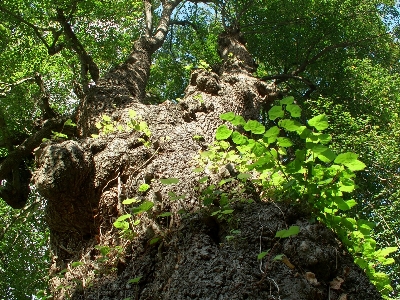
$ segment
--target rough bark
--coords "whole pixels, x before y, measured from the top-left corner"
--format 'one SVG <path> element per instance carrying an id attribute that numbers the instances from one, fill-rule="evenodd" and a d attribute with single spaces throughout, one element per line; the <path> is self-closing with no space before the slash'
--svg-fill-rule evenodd
<path id="1" fill-rule="evenodd" d="M 221 34 L 219 41 L 221 54 L 225 61 L 220 74 L 200 69 L 193 72 L 183 100 L 178 104 L 167 101 L 161 105 L 151 106 L 143 104 L 145 86 L 148 78 L 152 54 L 158 46 L 147 37 L 138 40 L 130 57 L 123 65 L 113 70 L 92 89 L 79 108 L 78 121 L 80 139 L 46 145 L 42 150 L 34 177 L 38 190 L 47 200 L 47 218 L 51 233 L 51 245 L 55 259 L 51 269 L 53 276 L 68 266 L 68 271 L 61 277 L 53 277 L 50 282 L 56 299 L 64 299 L 69 295 L 73 299 L 232 299 L 337 299 L 344 294 L 350 299 L 380 299 L 379 295 L 330 230 L 319 224 L 310 224 L 305 220 L 308 216 L 290 206 L 268 203 L 249 188 L 246 195 L 257 201 L 252 204 L 236 204 L 233 222 L 229 222 L 212 217 L 207 209 L 203 207 L 195 189 L 202 174 L 194 173 L 196 155 L 213 141 L 215 130 L 221 123 L 219 114 L 230 111 L 241 115 L 246 119 L 257 119 L 261 106 L 274 100 L 276 92 L 272 86 L 253 77 L 251 72 L 256 67 L 237 31 Z M 111 134 L 94 139 L 89 136 L 97 130 L 94 125 L 104 113 L 117 122 L 124 122 L 131 108 L 147 122 L 152 133 L 150 147 L 146 147 L 138 138 L 145 137 L 138 132 Z M 113 223 L 117 217 L 126 212 L 120 201 L 128 198 L 146 199 L 154 203 L 152 210 L 137 217 L 142 223 L 133 228 L 137 237 L 128 240 L 121 238 Z M 274 238 L 276 231 L 294 224 L 300 225 L 301 229 L 299 236 L 281 241 Z M 107 262 L 99 263 L 100 254 L 95 245 L 115 247 L 122 244 L 124 251 L 118 255 L 114 251 Z M 159 178 L 180 178 L 179 183 L 173 186 L 160 184 Z M 257 259 L 257 254 L 268 249 L 272 249 L 262 265 Z M 272 260 L 276 254 L 285 254 L 291 265 Z M 169 190 L 184 195 L 184 199 L 171 201 L 168 196 Z M 229 169 L 222 168 L 213 178 L 217 180 L 229 174 Z M 233 228 L 242 231 L 231 241 L 225 240 Z M 145 193 L 138 192 L 138 187 L 145 182 L 152 187 Z M 338 289 L 329 286 L 337 277 L 344 280 Z M 84 265 L 73 268 L 67 263 L 79 259 Z M 170 219 L 156 217 L 165 211 L 173 212 Z M 138 284 L 128 284 L 129 279 L 142 276 Z M 151 246 L 150 240 L 158 236 L 162 238 Z M 183 215 L 178 212 L 183 209 L 187 212 Z M 203 136 L 200 141 L 193 136 Z"/>

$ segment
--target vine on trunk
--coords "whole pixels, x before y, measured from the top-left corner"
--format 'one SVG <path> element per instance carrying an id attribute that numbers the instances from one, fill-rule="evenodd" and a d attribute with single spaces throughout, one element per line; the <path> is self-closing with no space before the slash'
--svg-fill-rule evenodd
<path id="1" fill-rule="evenodd" d="M 301 115 L 301 108 L 294 102 L 294 97 L 286 97 L 268 111 L 269 120 L 276 125 L 266 130 L 265 126 L 254 120 L 245 121 L 242 117 L 231 112 L 223 114 L 219 117 L 240 129 L 234 130 L 232 126 L 220 125 L 216 132 L 216 142 L 199 156 L 202 166 L 199 170 L 211 173 L 216 172 L 223 166 L 231 165 L 234 175 L 220 181 L 219 186 L 231 181 L 248 182 L 258 190 L 264 198 L 268 198 L 274 201 L 284 201 L 300 207 L 311 214 L 315 220 L 321 221 L 335 232 L 353 256 L 356 263 L 364 270 L 371 280 L 387 300 L 392 289 L 388 274 L 376 271 L 376 266 L 393 264 L 395 259 L 386 257 L 398 247 L 388 247 L 376 250 L 376 242 L 370 235 L 376 224 L 363 219 L 357 219 L 347 216 L 346 212 L 358 203 L 349 196 L 357 187 L 354 180 L 355 172 L 363 170 L 366 166 L 359 160 L 357 154 L 350 152 L 336 154 L 328 146 L 332 138 L 330 134 L 322 133 L 329 126 L 327 118 L 323 113 L 308 120 L 308 127 L 298 121 Z M 202 190 L 204 206 L 216 205 L 220 207 L 217 213 L 233 213 L 231 209 L 233 202 L 241 198 L 229 197 L 227 193 L 211 185 Z M 294 146 L 301 144 L 301 148 Z"/>

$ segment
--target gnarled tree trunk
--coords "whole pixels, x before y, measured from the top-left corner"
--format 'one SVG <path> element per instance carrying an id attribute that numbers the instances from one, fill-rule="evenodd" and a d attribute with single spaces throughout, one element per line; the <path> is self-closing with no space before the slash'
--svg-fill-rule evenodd
<path id="1" fill-rule="evenodd" d="M 261 106 L 271 103 L 276 97 L 275 87 L 252 77 L 255 65 L 237 29 L 219 35 L 220 56 L 225 60 L 219 74 L 203 69 L 194 70 L 182 101 L 177 104 L 167 101 L 161 105 L 146 105 L 142 103 L 150 68 L 151 56 L 161 43 L 152 41 L 150 37 L 143 37 L 135 43 L 134 51 L 126 62 L 98 81 L 81 104 L 77 122 L 80 139 L 43 145 L 34 178 L 37 188 L 47 200 L 47 218 L 51 233 L 51 244 L 54 260 L 51 270 L 54 276 L 67 267 L 67 272 L 50 280 L 55 299 L 66 299 L 67 295 L 74 299 L 350 299 L 380 299 L 380 296 L 331 231 L 320 224 L 309 224 L 301 213 L 290 207 L 266 202 L 253 192 L 254 203 L 236 205 L 233 219 L 230 223 L 213 217 L 203 208 L 196 188 L 201 174 L 192 171 L 196 166 L 195 156 L 214 140 L 215 129 L 221 124 L 220 114 L 231 111 L 248 119 L 257 119 Z M 89 136 L 97 131 L 95 125 L 104 114 L 120 124 L 129 118 L 129 110 L 133 110 L 146 121 L 152 133 L 149 148 L 139 138 L 147 138 L 139 132 L 112 133 L 95 139 Z M 112 223 L 127 210 L 121 202 L 129 197 L 154 202 L 151 210 L 136 217 L 140 224 L 132 228 L 137 235 L 131 239 L 123 239 Z M 275 232 L 295 223 L 302 228 L 297 236 L 281 241 L 275 239 Z M 163 178 L 180 178 L 177 185 L 164 185 L 159 182 Z M 272 249 L 261 265 L 257 258 L 257 254 L 268 249 Z M 231 242 L 225 238 L 233 228 L 241 231 Z M 185 198 L 172 201 L 167 193 L 172 191 Z M 102 260 L 101 251 L 111 247 L 108 260 Z M 278 254 L 284 254 L 288 260 L 283 262 L 271 259 Z M 150 184 L 150 189 L 144 192 L 137 192 L 142 183 Z M 214 176 L 220 178 L 230 173 L 227 168 Z M 162 212 L 172 212 L 169 218 L 157 218 Z M 84 264 L 74 267 L 68 263 L 79 260 Z M 117 252 L 115 246 L 123 246 L 122 252 Z M 138 283 L 128 281 L 141 276 Z M 153 237 L 161 237 L 156 243 Z"/>

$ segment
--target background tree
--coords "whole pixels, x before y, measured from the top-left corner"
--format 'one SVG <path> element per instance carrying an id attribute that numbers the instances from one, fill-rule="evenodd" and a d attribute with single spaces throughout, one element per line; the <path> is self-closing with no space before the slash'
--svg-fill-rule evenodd
<path id="1" fill-rule="evenodd" d="M 260 1 L 217 1 L 206 5 L 199 1 L 2 1 L 0 5 L 1 21 L 1 98 L 0 133 L 3 159 L 0 166 L 2 185 L 0 196 L 10 206 L 17 209 L 24 207 L 28 200 L 30 172 L 36 169 L 34 179 L 38 190 L 47 199 L 46 218 L 50 229 L 53 260 L 52 275 L 68 269 L 65 279 L 52 278 L 51 288 L 61 287 L 61 293 L 72 293 L 66 286 L 80 278 L 74 285 L 74 298 L 96 292 L 115 293 L 104 280 L 93 279 L 94 288 L 90 288 L 91 268 L 100 255 L 111 257 L 110 265 L 117 269 L 106 277 L 123 287 L 126 277 L 144 276 L 135 293 L 146 299 L 166 277 L 160 270 L 172 264 L 180 265 L 169 253 L 173 250 L 167 240 L 149 248 L 146 243 L 161 231 L 171 235 L 170 239 L 185 249 L 191 248 L 176 236 L 184 232 L 193 245 L 204 251 L 216 251 L 209 242 L 202 244 L 198 240 L 206 231 L 216 245 L 228 229 L 212 218 L 200 217 L 199 231 L 174 230 L 179 226 L 177 211 L 194 211 L 199 196 L 194 192 L 196 177 L 187 167 L 194 155 L 212 141 L 215 130 L 221 122 L 219 114 L 231 110 L 246 118 L 261 119 L 270 126 L 266 113 L 278 93 L 294 95 L 305 111 L 304 121 L 319 112 L 329 114 L 337 151 L 354 150 L 369 167 L 358 180 L 359 187 L 356 197 L 360 205 L 355 214 L 378 220 L 375 233 L 383 246 L 397 244 L 398 171 L 399 161 L 397 152 L 398 138 L 397 91 L 398 47 L 395 37 L 397 17 L 392 1 Z M 154 217 L 168 210 L 175 215 L 170 227 L 145 215 L 140 219 L 147 234 L 138 231 L 139 238 L 132 241 L 121 240 L 112 224 L 114 219 L 125 212 L 118 201 L 127 198 L 152 199 Z M 93 141 L 90 134 L 99 132 L 95 122 L 102 122 L 101 128 L 126 121 L 132 108 L 149 124 L 152 135 L 114 133 Z M 16 221 L 4 230 L 1 252 L 5 254 L 4 265 L 10 261 L 20 266 L 15 253 L 28 253 L 17 246 L 12 253 L 8 246 L 17 231 L 25 232 L 27 223 Z M 183 179 L 174 192 L 186 195 L 186 200 L 171 204 L 168 198 L 168 187 L 150 180 L 179 176 Z M 47 240 L 42 221 L 35 221 L 34 228 L 39 234 L 19 239 L 19 243 L 38 240 L 34 258 L 47 251 L 40 246 Z M 20 297 L 19 291 L 28 296 L 34 289 L 43 287 L 43 282 L 25 287 L 18 282 L 20 290 L 3 289 L 9 297 Z M 300 299 L 311 299 L 318 288 L 308 288 L 301 295 L 293 293 L 303 289 L 288 291 Z M 41 206 L 31 199 L 34 216 L 16 220 L 38 220 Z M 87 263 L 82 270 L 72 270 L 69 262 L 79 258 Z M 258 231 L 260 224 L 245 211 L 242 216 Z M 146 260 L 157 255 L 166 252 L 166 260 L 151 263 Z M 397 280 L 398 263 L 385 269 Z M 152 186 L 146 193 L 136 191 L 143 182 Z M 153 146 L 148 148 L 135 138 L 146 139 Z M 62 142 L 63 134 L 68 134 L 74 140 Z M 116 250 L 115 245 L 124 245 L 123 255 Z M 37 157 L 37 168 L 32 161 L 34 149 Z M 29 270 L 33 271 L 34 261 L 29 259 Z M 1 268 L 10 276 L 13 268 Z M 169 292 L 177 290 L 173 279 Z M 190 297 L 202 298 L 196 290 Z M 25 209 L 19 215 L 25 216 L 31 209 Z M 218 257 L 230 256 L 221 250 Z M 251 240 L 250 234 L 243 231 L 243 236 Z M 200 67 L 189 78 L 193 67 Z M 67 124 L 77 123 L 77 130 Z M 193 136 L 201 136 L 201 141 L 194 140 Z M 52 139 L 41 145 L 43 138 Z M 180 293 L 189 293 L 182 286 Z M 261 205 L 259 210 L 269 214 Z M 243 295 L 250 292 L 241 288 Z M 4 224 L 11 222 L 4 217 Z M 199 290 L 206 289 L 199 283 Z M 137 265 L 133 268 L 130 259 Z"/>

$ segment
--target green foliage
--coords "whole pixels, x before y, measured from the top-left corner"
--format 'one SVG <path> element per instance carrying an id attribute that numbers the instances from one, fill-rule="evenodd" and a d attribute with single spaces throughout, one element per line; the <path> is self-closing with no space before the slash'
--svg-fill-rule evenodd
<path id="1" fill-rule="evenodd" d="M 376 271 L 377 265 L 391 265 L 395 260 L 386 257 L 391 253 L 397 250 L 396 246 L 376 250 L 376 241 L 372 238 L 371 233 L 375 223 L 359 218 L 354 218 L 347 214 L 357 203 L 354 199 L 349 198 L 351 193 L 356 189 L 355 172 L 366 169 L 366 165 L 358 159 L 358 155 L 352 152 L 347 152 L 337 155 L 328 145 L 332 139 L 330 135 L 322 132 L 329 127 L 327 116 L 323 113 L 307 120 L 309 127 L 300 124 L 300 108 L 294 109 L 294 97 L 288 97 L 280 101 L 280 105 L 273 106 L 268 113 L 270 120 L 274 120 L 276 125 L 265 131 L 265 127 L 257 121 L 251 120 L 244 124 L 242 129 L 249 134 L 244 134 L 231 130 L 225 125 L 221 125 L 216 132 L 217 141 L 209 150 L 200 154 L 204 164 L 213 169 L 228 161 L 232 162 L 240 173 L 236 178 L 238 180 L 252 180 L 253 184 L 259 186 L 265 195 L 277 200 L 289 201 L 302 207 L 335 231 L 354 257 L 357 264 L 364 270 L 381 293 L 387 297 L 392 290 L 389 277 L 384 273 Z M 203 189 L 203 205 L 211 205 L 217 195 L 223 201 L 223 193 L 217 191 L 215 186 L 211 185 Z M 299 226 L 293 226 L 286 230 L 277 231 L 276 237 L 282 238 L 297 234 L 299 230 Z M 225 113 L 220 118 L 231 122 L 236 119 L 233 113 Z M 234 212 L 230 210 L 217 210 L 212 214 L 220 216 L 225 211 Z M 236 179 L 234 177 L 222 180 L 228 182 Z M 227 205 L 233 200 L 227 200 Z"/>
<path id="2" fill-rule="evenodd" d="M 300 231 L 300 227 L 298 226 L 291 226 L 289 229 L 285 230 L 281 230 L 276 233 L 275 237 L 284 238 L 285 238 L 298 234 Z"/>
<path id="3" fill-rule="evenodd" d="M 146 192 L 150 187 L 150 185 L 146 184 L 141 184 L 139 187 L 138 191 L 141 192 Z"/>
<path id="4" fill-rule="evenodd" d="M 112 121 L 110 116 L 104 115 L 102 117 L 102 121 L 96 123 L 95 125 L 98 130 L 99 128 L 99 135 L 93 134 L 92 135 L 93 138 L 97 138 L 100 135 L 105 135 L 110 134 L 115 132 L 136 131 L 143 133 L 145 136 L 145 138 L 138 138 L 138 140 L 142 142 L 146 147 L 150 147 L 150 143 L 147 139 L 151 136 L 151 132 L 146 122 L 141 120 L 141 117 L 137 115 L 137 113 L 133 110 L 129 110 L 129 119 L 123 124 L 119 123 L 116 121 Z"/>
<path id="5" fill-rule="evenodd" d="M 48 266 L 50 262 L 50 257 L 48 241 L 49 241 L 49 232 L 44 219 L 44 202 L 39 198 L 35 201 L 34 197 L 30 197 L 27 208 L 20 210 L 13 210 L 2 201 L 0 201 L 0 271 L 1 275 L 0 284 L 0 299 L 31 299 L 32 295 L 42 295 L 40 299 L 48 299 L 46 292 L 48 276 Z"/>
<path id="6" fill-rule="evenodd" d="M 138 276 L 140 277 L 136 277 L 134 278 L 129 280 L 128 283 L 129 285 L 131 283 L 138 284 L 140 280 L 142 277 L 143 276 Z"/>
<path id="7" fill-rule="evenodd" d="M 382 63 L 378 63 L 373 59 L 353 59 L 346 62 L 339 76 L 341 88 L 329 89 L 329 99 L 322 97 L 308 100 L 305 104 L 305 110 L 309 115 L 324 113 L 333 121 L 327 131 L 335 136 L 335 142 L 331 145 L 333 150 L 342 149 L 360 154 L 361 159 L 368 167 L 358 174 L 355 180 L 358 188 L 354 193 L 354 198 L 361 204 L 348 213 L 354 217 L 359 216 L 366 219 L 372 220 L 377 224 L 372 233 L 378 244 L 383 246 L 396 245 L 400 248 L 399 235 L 400 222 L 398 216 L 400 212 L 399 194 L 400 186 L 400 178 L 398 174 L 398 166 L 400 165 L 399 142 L 400 123 L 397 108 L 400 104 L 400 82 L 398 72 Z M 390 275 L 394 280 L 393 285 L 400 287 L 400 250 L 392 254 L 396 262 L 391 265 L 378 265 L 377 269 Z M 400 292 L 395 287 L 395 296 Z"/>

